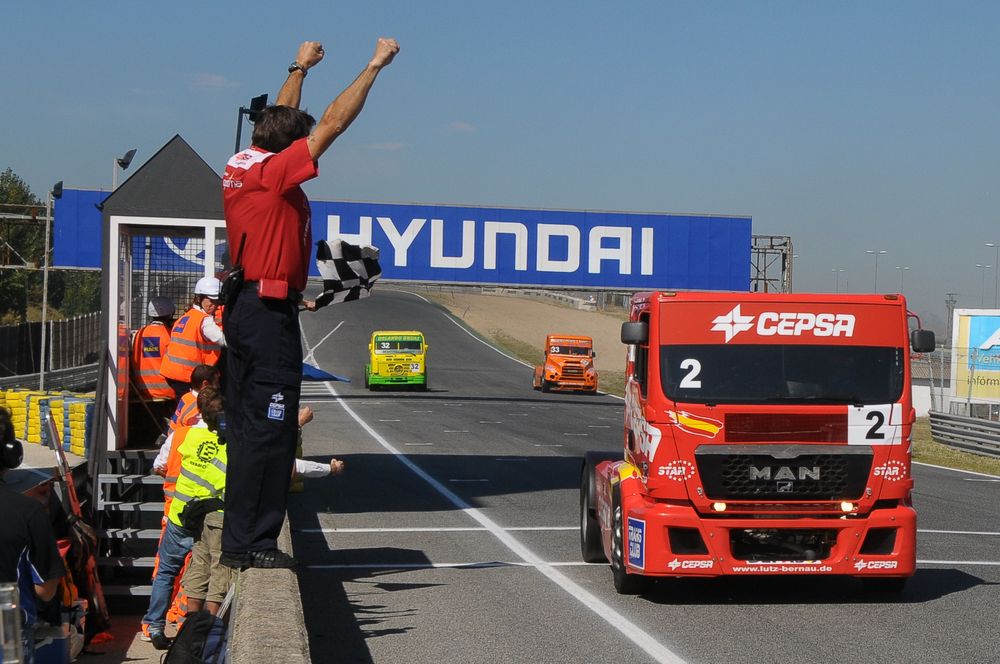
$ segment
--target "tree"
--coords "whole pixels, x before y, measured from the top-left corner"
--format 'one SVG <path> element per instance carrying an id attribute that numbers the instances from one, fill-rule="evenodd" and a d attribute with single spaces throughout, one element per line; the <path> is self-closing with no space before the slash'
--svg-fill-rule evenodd
<path id="1" fill-rule="evenodd" d="M 40 265 L 44 255 L 44 225 L 15 220 L 4 222 L 0 228 L 0 254 L 4 265 L 21 265 L 28 262 Z M 26 270 L 13 268 L 0 269 L 0 321 L 13 322 L 26 319 L 28 301 L 34 294 L 36 301 L 40 296 L 40 280 Z M 0 175 L 0 212 L 12 215 L 37 215 L 40 202 L 23 180 L 9 166 Z"/>

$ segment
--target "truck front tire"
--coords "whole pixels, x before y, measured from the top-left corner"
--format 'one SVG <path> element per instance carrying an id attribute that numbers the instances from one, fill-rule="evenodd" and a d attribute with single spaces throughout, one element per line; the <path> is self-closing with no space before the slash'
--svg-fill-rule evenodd
<path id="1" fill-rule="evenodd" d="M 592 513 L 592 504 L 591 497 L 596 493 L 594 467 L 588 463 L 589 459 L 584 461 L 581 477 L 580 502 L 580 532 L 581 552 L 584 561 L 590 563 L 603 563 L 607 561 L 603 548 L 600 525 Z"/>
<path id="2" fill-rule="evenodd" d="M 649 579 L 640 575 L 629 574 L 626 570 L 624 547 L 624 520 L 619 489 L 615 488 L 613 495 L 612 503 L 613 517 L 613 526 L 611 558 L 610 564 L 612 571 L 614 588 L 620 595 L 635 595 L 640 593 L 649 585 Z"/>

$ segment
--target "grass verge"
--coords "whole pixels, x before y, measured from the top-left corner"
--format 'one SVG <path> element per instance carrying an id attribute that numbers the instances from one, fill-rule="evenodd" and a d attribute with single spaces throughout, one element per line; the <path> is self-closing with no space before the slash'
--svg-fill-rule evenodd
<path id="1" fill-rule="evenodd" d="M 924 463 L 1000 476 L 1000 458 L 994 458 L 963 451 L 934 441 L 931 435 L 929 417 L 918 418 L 912 430 L 913 450 L 913 460 Z"/>

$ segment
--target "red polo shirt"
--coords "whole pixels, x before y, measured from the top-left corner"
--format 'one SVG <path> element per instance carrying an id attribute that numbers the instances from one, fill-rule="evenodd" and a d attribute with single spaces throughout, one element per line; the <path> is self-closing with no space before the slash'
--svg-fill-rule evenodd
<path id="1" fill-rule="evenodd" d="M 223 199 L 230 254 L 236 261 L 242 235 L 246 234 L 242 258 L 246 280 L 274 279 L 287 281 L 290 288 L 302 291 L 306 285 L 312 244 L 309 203 L 300 185 L 317 176 L 318 169 L 309 152 L 306 138 L 301 138 L 279 153 L 270 153 L 253 146 L 233 156 L 227 164 L 223 178 Z"/>

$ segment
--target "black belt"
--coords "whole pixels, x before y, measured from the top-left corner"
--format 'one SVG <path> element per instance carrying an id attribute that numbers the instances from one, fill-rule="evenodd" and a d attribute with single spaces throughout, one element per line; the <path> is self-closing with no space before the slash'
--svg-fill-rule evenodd
<path id="1" fill-rule="evenodd" d="M 300 303 L 303 299 L 303 296 L 301 292 L 290 287 L 289 286 L 287 297 L 284 299 L 294 304 Z M 243 281 L 243 286 L 257 292 L 259 287 L 259 282 L 254 280 Z"/>

